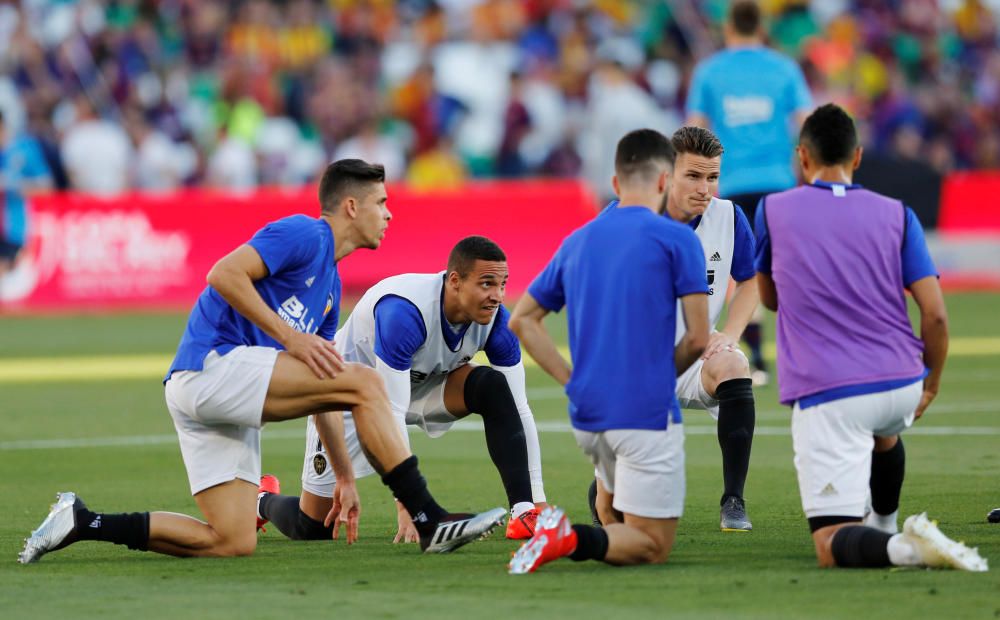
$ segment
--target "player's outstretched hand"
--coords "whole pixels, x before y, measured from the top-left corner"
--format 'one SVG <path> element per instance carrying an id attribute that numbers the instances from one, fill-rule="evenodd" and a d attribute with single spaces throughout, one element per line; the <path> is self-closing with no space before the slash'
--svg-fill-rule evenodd
<path id="1" fill-rule="evenodd" d="M 344 361 L 332 342 L 314 334 L 308 334 L 295 331 L 284 344 L 285 348 L 289 354 L 306 364 L 319 379 L 333 378 L 345 368 Z"/>
<path id="2" fill-rule="evenodd" d="M 393 541 L 394 544 L 402 542 L 406 543 L 419 542 L 419 535 L 413 522 L 411 516 L 405 508 L 397 502 L 397 511 L 398 530 Z"/>
<path id="3" fill-rule="evenodd" d="M 738 345 L 735 341 L 723 332 L 715 332 L 710 334 L 708 343 L 701 357 L 702 360 L 707 360 L 720 351 L 735 350 Z"/>
<path id="4" fill-rule="evenodd" d="M 349 545 L 354 543 L 358 537 L 358 526 L 361 509 L 360 499 L 354 481 L 344 482 L 338 480 L 335 486 L 332 508 L 324 520 L 324 526 L 329 527 L 333 523 L 332 539 L 338 539 L 341 525 L 346 525 L 346 540 Z"/>

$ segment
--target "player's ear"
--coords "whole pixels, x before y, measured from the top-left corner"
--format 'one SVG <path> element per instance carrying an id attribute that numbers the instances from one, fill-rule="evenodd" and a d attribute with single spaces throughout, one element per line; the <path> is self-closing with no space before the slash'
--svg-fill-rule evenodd
<path id="1" fill-rule="evenodd" d="M 671 168 L 667 168 L 659 175 L 657 189 L 660 194 L 666 193 L 669 189 L 671 177 Z"/>
<path id="2" fill-rule="evenodd" d="M 807 181 L 808 173 L 807 175 L 810 165 L 808 150 L 800 143 L 796 148 L 797 159 L 803 176 Z"/>
<path id="3" fill-rule="evenodd" d="M 620 186 L 617 175 L 612 175 L 612 184 L 613 190 L 616 196 L 620 198 L 621 194 Z"/>
<path id="4" fill-rule="evenodd" d="M 349 217 L 353 219 L 357 216 L 358 207 L 358 203 L 356 199 L 352 197 L 348 196 L 341 202 L 341 208 L 344 212 Z"/>
<path id="5" fill-rule="evenodd" d="M 859 167 L 862 160 L 863 154 L 863 147 L 859 145 L 856 147 L 855 152 L 853 159 L 852 166 L 852 170 L 857 170 Z"/>

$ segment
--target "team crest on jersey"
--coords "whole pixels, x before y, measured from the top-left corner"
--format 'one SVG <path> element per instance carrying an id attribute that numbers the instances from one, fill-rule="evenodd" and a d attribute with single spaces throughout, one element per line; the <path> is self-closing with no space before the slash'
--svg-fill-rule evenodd
<path id="1" fill-rule="evenodd" d="M 328 295 L 327 303 L 323 312 L 323 316 L 325 317 L 332 310 L 333 304 L 333 299 L 332 295 Z"/>
<path id="2" fill-rule="evenodd" d="M 467 355 L 463 356 L 459 362 L 459 365 L 463 365 L 471 361 L 472 357 Z"/>
<path id="3" fill-rule="evenodd" d="M 707 284 L 709 285 L 713 285 L 715 281 L 715 270 L 708 270 L 707 273 Z"/>
<path id="4" fill-rule="evenodd" d="M 411 369 L 410 376 L 411 383 L 423 383 L 427 378 L 429 374 L 422 372 Z"/>
<path id="5" fill-rule="evenodd" d="M 312 464 L 316 475 L 322 475 L 326 471 L 327 467 L 327 460 L 324 454 L 316 454 L 313 459 Z"/>

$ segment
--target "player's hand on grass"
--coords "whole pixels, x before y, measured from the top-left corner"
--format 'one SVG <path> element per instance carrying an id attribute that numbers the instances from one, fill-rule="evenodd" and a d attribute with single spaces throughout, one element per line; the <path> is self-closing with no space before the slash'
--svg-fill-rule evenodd
<path id="1" fill-rule="evenodd" d="M 398 531 L 393 540 L 393 544 L 401 542 L 408 543 L 415 542 L 419 542 L 419 535 L 413 522 L 411 516 L 403 505 L 397 502 L 397 511 Z"/>
<path id="2" fill-rule="evenodd" d="M 333 378 L 345 368 L 344 361 L 332 342 L 314 334 L 308 334 L 300 332 L 293 332 L 283 344 L 288 353 L 308 366 L 319 379 Z"/>
<path id="3" fill-rule="evenodd" d="M 332 539 L 338 539 L 341 525 L 346 525 L 346 540 L 349 545 L 354 543 L 358 537 L 358 526 L 361 509 L 360 499 L 354 481 L 344 482 L 338 480 L 335 486 L 332 508 L 324 520 L 324 526 L 329 527 L 333 523 Z"/>
<path id="4" fill-rule="evenodd" d="M 723 332 L 715 332 L 710 334 L 708 343 L 701 357 L 704 361 L 709 359 L 718 352 L 727 350 L 731 351 L 736 349 L 738 345 L 733 339 Z"/>

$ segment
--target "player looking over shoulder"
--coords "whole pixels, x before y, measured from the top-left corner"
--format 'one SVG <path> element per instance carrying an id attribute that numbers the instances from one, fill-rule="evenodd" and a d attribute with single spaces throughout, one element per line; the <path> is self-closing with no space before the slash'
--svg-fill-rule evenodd
<path id="1" fill-rule="evenodd" d="M 394 417 L 405 439 L 407 424 L 422 428 L 431 438 L 443 435 L 457 421 L 473 412 L 482 416 L 488 450 L 504 485 L 511 510 L 506 537 L 524 540 L 532 535 L 540 506 L 545 502 L 538 435 L 526 394 L 525 374 L 518 340 L 507 326 L 509 311 L 502 305 L 508 273 L 506 256 L 500 247 L 486 237 L 474 236 L 459 240 L 450 253 L 446 272 L 430 274 L 404 274 L 384 279 L 366 292 L 334 339 L 344 359 L 374 368 L 385 382 Z M 309 420 L 300 497 L 277 495 L 262 486 L 258 509 L 262 521 L 271 520 L 281 532 L 294 539 L 330 539 L 333 530 L 323 520 L 330 511 L 338 482 L 321 439 L 321 428 Z M 359 443 L 352 414 L 345 414 L 347 446 L 357 478 L 373 472 Z M 418 535 L 404 505 L 397 504 L 399 529 L 395 541 L 415 541 Z M 476 366 L 469 361 L 479 351 L 484 351 L 492 366 Z"/>
<path id="2" fill-rule="evenodd" d="M 378 248 L 390 220 L 382 166 L 355 160 L 341 160 L 328 165 L 319 187 L 320 217 L 297 215 L 271 222 L 245 243 L 217 262 L 207 276 L 208 286 L 197 300 L 164 383 L 167 406 L 175 424 L 192 493 L 206 521 L 170 512 L 94 513 L 72 492 L 60 493 L 48 516 L 26 541 L 19 562 L 36 562 L 42 555 L 81 540 L 99 540 L 176 556 L 241 556 L 253 553 L 257 540 L 253 512 L 260 481 L 260 434 L 263 424 L 314 415 L 340 468 L 336 519 L 348 525 L 348 539 L 355 535 L 359 502 L 344 444 L 342 410 L 352 410 L 360 442 L 387 486 L 412 516 L 424 551 L 446 552 L 480 537 L 501 522 L 506 512 L 502 507 L 477 515 L 451 515 L 435 502 L 392 416 L 389 398 L 379 373 L 364 365 L 344 362 L 331 340 L 337 327 L 341 288 L 336 262 L 359 248 Z"/>

